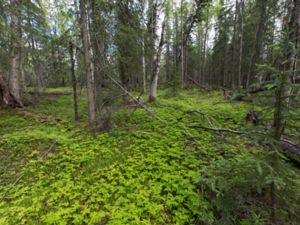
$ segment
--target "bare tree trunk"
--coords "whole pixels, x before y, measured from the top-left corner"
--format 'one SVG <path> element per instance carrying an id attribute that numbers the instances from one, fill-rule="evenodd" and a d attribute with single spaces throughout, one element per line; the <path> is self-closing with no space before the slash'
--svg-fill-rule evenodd
<path id="1" fill-rule="evenodd" d="M 104 74 L 105 52 L 105 41 L 106 33 L 105 29 L 104 22 L 101 17 L 101 4 L 100 2 L 95 0 L 91 0 L 90 2 L 91 6 L 91 15 L 92 19 L 91 28 L 90 34 L 91 32 L 91 46 L 93 53 L 93 61 L 94 65 L 96 65 L 94 70 L 95 84 L 95 91 L 96 111 L 98 112 L 101 107 L 102 103 L 101 94 L 101 88 L 104 83 L 103 81 L 104 79 Z"/>
<path id="2" fill-rule="evenodd" d="M 19 107 L 23 107 L 23 105 L 15 99 L 13 95 L 10 92 L 9 87 L 4 77 L 3 71 L 1 65 L 0 66 L 0 107 L 2 106 Z"/>
<path id="3" fill-rule="evenodd" d="M 143 91 L 145 94 L 147 90 L 146 89 L 146 83 L 147 85 L 146 76 L 146 61 L 145 57 L 146 59 L 145 52 L 145 40 L 143 36 L 142 51 L 142 61 L 143 77 Z"/>
<path id="4" fill-rule="evenodd" d="M 169 40 L 166 44 L 166 67 L 165 65 L 166 73 L 166 78 L 168 81 L 171 80 L 171 72 L 170 67 L 171 63 L 170 62 L 171 55 L 170 54 L 170 45 Z"/>
<path id="5" fill-rule="evenodd" d="M 185 71 L 184 64 L 185 56 L 184 54 L 185 50 L 185 46 L 186 44 L 184 42 L 184 35 L 183 18 L 183 0 L 181 0 L 180 12 L 181 14 L 180 19 L 181 17 L 181 44 L 182 42 L 181 49 L 181 85 L 182 89 L 184 87 L 185 75 Z"/>
<path id="6" fill-rule="evenodd" d="M 238 90 L 240 90 L 242 82 L 242 67 L 243 55 L 243 51 L 244 27 L 244 0 L 241 0 L 240 5 L 240 27 L 239 36 L 240 40 L 239 53 L 239 57 L 238 74 Z"/>
<path id="7" fill-rule="evenodd" d="M 79 119 L 78 111 L 77 88 L 77 84 L 75 70 L 75 66 L 74 51 L 74 47 L 71 41 L 69 43 L 69 49 L 71 64 L 71 76 L 73 92 L 73 97 L 74 115 L 74 119 L 76 123 Z"/>
<path id="8" fill-rule="evenodd" d="M 207 62 L 206 64 L 207 58 L 207 42 L 208 38 L 209 24 L 208 18 L 207 16 L 207 21 L 205 29 L 204 39 L 203 50 L 203 57 L 202 74 L 202 85 L 205 85 L 206 81 L 206 66 Z"/>
<path id="9" fill-rule="evenodd" d="M 4 79 L 3 71 L 1 67 L 0 68 L 0 106 L 7 105 L 9 105 L 11 97 L 10 98 L 9 88 L 5 80 Z"/>
<path id="10" fill-rule="evenodd" d="M 234 27 L 232 39 L 231 52 L 232 50 L 231 61 L 231 73 L 230 78 L 231 88 L 235 88 L 235 62 L 235 51 L 236 37 L 237 21 L 238 7 L 238 0 L 236 0 L 235 7 L 234 23 Z"/>
<path id="11" fill-rule="evenodd" d="M 262 34 L 264 25 L 266 18 L 266 4 L 267 0 L 258 0 L 259 4 L 259 9 L 261 10 L 260 12 L 259 19 L 255 32 L 254 36 L 253 51 L 251 56 L 250 63 L 247 75 L 246 84 L 246 88 L 248 88 L 252 77 L 251 76 L 254 70 L 255 65 L 260 52 L 259 45 L 261 41 L 260 38 Z"/>
<path id="12" fill-rule="evenodd" d="M 164 43 L 164 31 L 165 23 L 163 22 L 160 41 L 156 54 L 156 55 L 153 61 L 152 68 L 151 79 L 150 94 L 149 98 L 149 102 L 152 102 L 156 100 L 157 94 L 157 90 L 158 78 L 160 66 L 160 60 L 163 47 Z"/>
<path id="13" fill-rule="evenodd" d="M 223 87 L 226 87 L 228 83 L 227 71 L 228 57 L 228 48 L 227 41 L 227 37 L 226 35 L 226 39 L 225 44 L 226 42 L 224 49 L 225 47 L 224 51 L 224 55 L 225 57 L 223 61 Z"/>
<path id="14" fill-rule="evenodd" d="M 21 103 L 22 93 L 22 69 L 21 62 L 22 64 L 21 55 L 21 51 L 22 45 L 21 47 L 22 32 L 20 24 L 19 12 L 20 4 L 20 0 L 11 0 L 11 6 L 13 10 L 11 16 L 11 28 L 12 32 L 11 37 L 11 67 L 9 85 L 10 91 L 11 93 L 17 101 Z"/>
<path id="15" fill-rule="evenodd" d="M 88 102 L 89 120 L 89 124 L 90 130 L 94 132 L 95 131 L 96 123 L 96 112 L 95 91 L 95 82 L 94 73 L 93 54 L 91 46 L 89 31 L 89 26 L 87 10 L 87 0 L 80 0 L 81 27 L 81 31 L 83 44 L 84 57 L 86 72 L 87 86 Z"/>

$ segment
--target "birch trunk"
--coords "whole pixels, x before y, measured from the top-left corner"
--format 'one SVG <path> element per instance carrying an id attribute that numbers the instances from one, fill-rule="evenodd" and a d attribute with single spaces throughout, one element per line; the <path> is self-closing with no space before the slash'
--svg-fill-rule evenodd
<path id="1" fill-rule="evenodd" d="M 156 100 L 157 96 L 157 88 L 159 71 L 160 67 L 160 63 L 161 55 L 164 43 L 164 29 L 165 25 L 163 22 L 162 28 L 160 42 L 154 59 L 152 65 L 151 82 L 150 91 L 149 102 L 152 102 Z"/>

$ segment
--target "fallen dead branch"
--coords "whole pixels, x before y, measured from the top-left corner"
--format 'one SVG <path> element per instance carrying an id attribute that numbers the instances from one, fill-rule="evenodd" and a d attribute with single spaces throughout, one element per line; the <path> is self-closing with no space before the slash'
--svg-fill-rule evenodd
<path id="1" fill-rule="evenodd" d="M 295 154 L 299 156 L 300 156 L 300 146 L 299 146 L 291 141 L 283 138 L 280 142 L 281 148 L 285 151 L 289 153 Z M 238 131 L 230 129 L 216 128 L 199 125 L 192 125 L 188 127 L 191 128 L 192 128 L 208 130 L 210 131 L 223 133 L 225 132 L 234 134 L 239 135 L 244 135 L 248 134 L 246 132 Z"/>
<path id="2" fill-rule="evenodd" d="M 193 128 L 198 128 L 206 130 L 208 130 L 216 132 L 224 132 L 236 134 L 243 135 L 241 134 L 246 134 L 245 132 L 237 131 L 229 129 L 225 129 L 213 128 L 200 125 L 192 125 L 188 127 Z"/>
<path id="3" fill-rule="evenodd" d="M 193 79 L 189 76 L 187 76 L 188 81 L 189 80 L 194 84 L 200 88 L 205 90 L 208 91 L 210 90 Z"/>

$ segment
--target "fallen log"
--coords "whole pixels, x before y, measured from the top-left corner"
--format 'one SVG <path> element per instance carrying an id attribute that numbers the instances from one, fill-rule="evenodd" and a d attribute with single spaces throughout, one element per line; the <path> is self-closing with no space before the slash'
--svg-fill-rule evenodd
<path id="1" fill-rule="evenodd" d="M 189 80 L 197 86 L 202 89 L 209 91 L 209 89 L 199 83 L 193 79 L 189 76 L 187 76 L 188 80 Z"/>
<path id="2" fill-rule="evenodd" d="M 292 142 L 286 139 L 282 139 L 280 142 L 282 149 L 290 153 L 292 153 L 300 156 L 300 146 L 299 146 Z"/>
<path id="3" fill-rule="evenodd" d="M 284 151 L 300 157 L 300 146 L 299 146 L 291 141 L 286 139 L 282 139 L 280 142 L 281 147 Z M 247 133 L 248 132 L 239 131 L 228 129 L 219 128 L 215 128 L 199 125 L 192 125 L 188 127 L 190 128 L 194 128 L 207 130 L 215 132 L 223 133 L 225 132 L 234 134 L 239 135 L 246 135 Z"/>

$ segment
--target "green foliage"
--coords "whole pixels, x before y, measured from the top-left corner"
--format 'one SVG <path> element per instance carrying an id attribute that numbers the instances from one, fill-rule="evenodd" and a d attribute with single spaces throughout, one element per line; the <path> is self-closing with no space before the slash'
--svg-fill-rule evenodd
<path id="1" fill-rule="evenodd" d="M 168 91 L 159 92 L 159 101 L 151 108 L 167 125 L 151 117 L 141 109 L 124 109 L 114 114 L 114 126 L 111 132 L 99 134 L 95 137 L 90 136 L 80 125 L 75 128 L 72 124 L 72 96 L 61 96 L 54 99 L 44 99 L 38 107 L 30 114 L 6 110 L 0 112 L 0 169 L 0 191 L 1 195 L 0 208 L 0 224 L 131 224 L 172 224 L 217 223 L 219 218 L 215 210 L 217 206 L 226 205 L 221 196 L 229 198 L 232 190 L 241 191 L 241 196 L 246 196 L 250 192 L 245 188 L 252 181 L 251 187 L 261 186 L 263 191 L 265 179 L 263 175 L 269 173 L 268 167 L 258 161 L 245 160 L 255 154 L 260 154 L 261 150 L 248 144 L 246 139 L 228 135 L 223 137 L 204 130 L 191 130 L 188 136 L 183 127 L 188 124 L 197 124 L 208 125 L 207 117 L 214 126 L 235 129 L 246 125 L 244 118 L 249 106 L 241 103 L 231 105 L 222 101 L 222 95 L 218 92 L 205 94 L 194 91 L 181 91 L 180 95 L 166 99 L 162 98 Z M 251 216 L 237 215 L 242 224 L 263 224 L 266 208 L 258 206 L 250 209 Z M 83 100 L 79 105 L 83 118 L 86 118 L 86 105 Z M 207 197 L 206 187 L 211 188 L 214 183 L 212 198 Z M 198 113 L 188 113 L 192 110 L 202 112 L 207 118 Z M 256 172 L 247 174 L 249 168 Z M 286 166 L 286 172 L 294 171 Z M 282 190 L 289 190 L 286 184 Z M 227 209 L 232 212 L 234 205 Z M 262 209 L 263 213 L 257 213 L 258 209 Z M 191 140 L 192 135 L 198 141 Z M 236 207 L 242 207 L 242 201 Z M 40 121 L 39 117 L 48 118 Z M 61 120 L 51 120 L 56 117 Z M 298 209 L 293 204 L 292 209 Z M 52 143 L 56 143 L 51 150 Z M 248 161 L 249 165 L 243 167 Z M 236 202 L 237 198 L 231 200 Z"/>
<path id="2" fill-rule="evenodd" d="M 267 153 L 260 153 L 253 155 L 245 155 L 236 159 L 227 159 L 216 161 L 201 170 L 201 181 L 200 181 L 204 196 L 211 201 L 216 216 L 217 224 L 269 224 L 267 209 L 271 207 L 270 196 L 270 184 L 274 181 L 278 191 L 277 194 L 278 223 L 284 223 L 288 221 L 292 224 L 296 224 L 299 210 L 299 188 L 300 190 L 299 176 L 296 170 L 282 160 L 274 169 Z"/>

